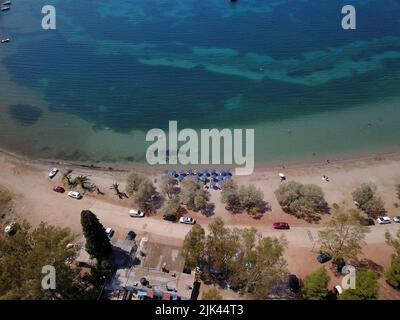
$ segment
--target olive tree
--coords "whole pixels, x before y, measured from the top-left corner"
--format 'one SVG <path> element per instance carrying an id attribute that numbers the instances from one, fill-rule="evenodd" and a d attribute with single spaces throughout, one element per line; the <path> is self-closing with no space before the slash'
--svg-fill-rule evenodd
<path id="1" fill-rule="evenodd" d="M 176 196 L 176 186 L 178 182 L 177 181 L 172 175 L 173 174 L 168 174 L 168 175 L 163 177 L 161 181 L 160 187 L 161 193 L 169 199 L 171 199 L 175 194 Z"/>
<path id="2" fill-rule="evenodd" d="M 364 183 L 352 193 L 353 199 L 358 205 L 359 208 L 370 216 L 375 217 L 382 215 L 386 212 L 383 201 L 380 197 L 376 196 L 377 187 L 373 184 Z"/>
<path id="3" fill-rule="evenodd" d="M 138 205 L 141 210 L 152 210 L 151 205 L 152 207 L 152 202 L 154 198 L 157 194 L 156 189 L 150 179 L 147 177 L 136 174 L 138 173 L 133 173 L 127 178 L 126 188 L 126 192 L 131 196 L 133 196 L 134 202 Z"/>
<path id="4" fill-rule="evenodd" d="M 262 213 L 266 208 L 266 204 L 264 201 L 264 195 L 261 189 L 257 188 L 253 185 L 245 186 L 238 186 L 237 183 L 232 180 L 227 180 L 222 183 L 221 201 L 226 204 L 226 209 L 234 213 L 239 213 L 245 210 L 248 212 L 246 213 L 255 214 Z"/>
<path id="5" fill-rule="evenodd" d="M 178 215 L 181 208 L 181 201 L 179 196 L 177 195 L 175 195 L 173 196 L 165 202 L 163 209 L 165 213 L 171 214 Z"/>
<path id="6" fill-rule="evenodd" d="M 210 198 L 210 194 L 204 189 L 202 184 L 193 179 L 187 179 L 182 182 L 181 187 L 180 198 L 183 204 L 187 206 L 190 209 L 197 211 L 205 209 Z"/>
<path id="7" fill-rule="evenodd" d="M 275 191 L 275 195 L 279 203 L 283 210 L 300 218 L 304 218 L 308 220 L 316 218 L 316 214 L 326 213 L 329 212 L 329 208 L 324 196 L 322 189 L 318 186 L 312 184 L 304 185 L 298 182 L 291 181 L 282 183 L 279 188 Z"/>

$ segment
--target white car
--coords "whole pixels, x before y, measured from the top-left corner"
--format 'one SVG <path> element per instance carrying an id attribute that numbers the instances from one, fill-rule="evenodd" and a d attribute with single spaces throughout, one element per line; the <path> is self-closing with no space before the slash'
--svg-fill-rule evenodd
<path id="1" fill-rule="evenodd" d="M 343 293 L 343 288 L 339 285 L 338 285 L 334 287 L 334 290 L 337 295 L 339 295 Z"/>
<path id="2" fill-rule="evenodd" d="M 393 221 L 397 223 L 400 223 L 400 215 L 398 216 L 393 217 Z"/>
<path id="3" fill-rule="evenodd" d="M 187 224 L 194 224 L 196 223 L 195 219 L 194 219 L 190 217 L 181 217 L 179 220 L 180 223 Z"/>
<path id="4" fill-rule="evenodd" d="M 49 174 L 49 178 L 51 179 L 55 177 L 59 171 L 57 168 L 53 168 L 50 172 Z"/>
<path id="5" fill-rule="evenodd" d="M 387 224 L 391 223 L 391 219 L 387 216 L 381 216 L 383 217 L 379 217 L 377 220 L 378 223 L 381 224 Z"/>
<path id="6" fill-rule="evenodd" d="M 138 210 L 133 209 L 129 211 L 130 218 L 131 217 L 144 217 L 145 214 L 143 214 L 145 213 L 139 210 Z"/>
<path id="7" fill-rule="evenodd" d="M 10 235 L 14 233 L 15 231 L 15 226 L 12 222 L 12 224 L 6 226 L 4 230 L 5 234 Z"/>
<path id="8" fill-rule="evenodd" d="M 112 229 L 113 228 L 107 227 L 109 228 L 106 228 L 105 232 L 107 235 L 107 236 L 111 238 L 113 236 L 114 232 Z"/>
<path id="9" fill-rule="evenodd" d="M 76 199 L 81 199 L 82 197 L 82 196 L 79 192 L 75 191 L 70 191 L 68 194 L 69 197 Z"/>

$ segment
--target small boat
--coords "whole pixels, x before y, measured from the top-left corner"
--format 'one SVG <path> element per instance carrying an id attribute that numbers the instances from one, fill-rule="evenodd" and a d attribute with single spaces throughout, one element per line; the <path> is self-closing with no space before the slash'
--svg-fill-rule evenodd
<path id="1" fill-rule="evenodd" d="M 4 6 L 8 6 L 12 4 L 11 1 L 7 1 L 2 4 Z"/>
<path id="2" fill-rule="evenodd" d="M 6 43 L 10 42 L 10 39 L 9 38 L 1 40 L 1 43 Z"/>
<path id="3" fill-rule="evenodd" d="M 2 8 L 1 6 L 1 11 L 6 11 L 10 10 L 10 6 L 3 6 Z"/>

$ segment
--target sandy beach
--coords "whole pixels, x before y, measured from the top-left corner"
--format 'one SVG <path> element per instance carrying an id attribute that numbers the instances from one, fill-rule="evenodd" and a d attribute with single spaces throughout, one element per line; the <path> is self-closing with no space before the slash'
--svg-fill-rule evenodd
<path id="1" fill-rule="evenodd" d="M 129 217 L 128 210 L 133 206 L 130 199 L 119 200 L 110 189 L 112 182 L 118 182 L 123 189 L 125 181 L 130 171 L 141 172 L 151 177 L 154 181 L 159 181 L 161 168 L 149 168 L 107 167 L 63 163 L 41 160 L 32 160 L 3 151 L 0 154 L 0 186 L 13 194 L 13 207 L 18 219 L 25 219 L 35 226 L 42 221 L 56 226 L 69 227 L 78 237 L 81 233 L 80 212 L 85 209 L 93 211 L 105 226 L 110 226 L 122 235 L 131 229 L 148 236 L 157 241 L 180 244 L 189 230 L 189 226 L 169 223 L 162 220 L 160 213 L 143 219 L 134 219 Z M 363 182 L 372 182 L 378 186 L 378 195 L 382 197 L 389 216 L 399 215 L 399 209 L 395 209 L 395 203 L 399 201 L 396 196 L 395 186 L 400 182 L 400 154 L 392 154 L 360 159 L 336 161 L 329 163 L 317 163 L 288 166 L 284 168 L 263 166 L 257 167 L 255 173 L 250 176 L 235 177 L 239 184 L 254 184 L 261 189 L 272 209 L 257 221 L 246 214 L 233 215 L 226 211 L 219 198 L 220 191 L 211 191 L 211 202 L 215 204 L 215 211 L 213 217 L 220 216 L 228 226 L 240 228 L 252 226 L 265 236 L 285 236 L 287 241 L 286 258 L 291 271 L 302 277 L 319 266 L 316 259 L 318 231 L 322 228 L 329 215 L 324 216 L 318 224 L 311 224 L 293 217 L 283 212 L 275 199 L 274 192 L 280 183 L 278 173 L 283 171 L 289 180 L 316 184 L 322 187 L 330 207 L 334 202 L 346 208 L 353 208 L 351 192 Z M 54 166 L 62 172 L 68 169 L 73 170 L 74 175 L 84 174 L 89 176 L 92 182 L 96 184 L 105 195 L 87 194 L 79 201 L 68 198 L 66 194 L 58 194 L 52 191 L 53 185 L 61 185 L 61 173 L 52 180 L 48 179 L 48 173 Z M 367 235 L 363 258 L 380 266 L 382 270 L 388 266 L 393 250 L 385 244 L 384 234 L 387 229 L 394 234 L 400 226 L 393 223 L 387 226 L 376 225 L 371 228 L 371 232 Z M 383 284 L 381 298 L 386 299 L 398 299 L 400 295 Z M 273 230 L 272 223 L 276 221 L 285 221 L 291 224 L 290 232 Z M 201 225 L 205 226 L 213 219 L 194 212 L 189 212 Z M 3 219 L 4 224 L 16 219 L 14 215 Z M 331 177 L 329 182 L 321 181 L 322 174 Z M 332 273 L 332 284 L 337 281 Z"/>
<path id="2" fill-rule="evenodd" d="M 153 241 L 181 244 L 190 227 L 185 225 L 173 224 L 163 221 L 160 213 L 143 219 L 131 219 L 127 212 L 132 205 L 129 199 L 119 200 L 110 189 L 112 182 L 118 182 L 122 188 L 130 171 L 140 172 L 149 176 L 156 182 L 160 176 L 161 168 L 95 166 L 63 163 L 44 160 L 31 160 L 2 150 L 0 154 L 0 187 L 8 190 L 13 196 L 14 215 L 4 218 L 2 224 L 7 223 L 14 219 L 25 219 L 34 225 L 44 221 L 50 224 L 70 228 L 78 237 L 81 233 L 80 212 L 85 209 L 93 211 L 105 226 L 109 226 L 116 230 L 117 234 L 122 235 L 131 229 L 152 238 Z M 389 216 L 399 215 L 399 210 L 394 206 L 398 201 L 394 187 L 400 182 L 400 154 L 388 154 L 350 160 L 333 161 L 329 163 L 309 163 L 284 167 L 268 166 L 259 166 L 252 176 L 235 177 L 239 184 L 254 184 L 264 192 L 265 198 L 273 208 L 257 221 L 246 214 L 231 215 L 220 201 L 220 191 L 211 191 L 211 202 L 215 204 L 215 211 L 213 217 L 222 217 L 228 226 L 240 228 L 253 226 L 264 236 L 284 236 L 288 242 L 285 255 L 290 270 L 302 277 L 319 266 L 316 261 L 318 232 L 330 216 L 324 216 L 318 224 L 311 224 L 284 213 L 275 199 L 274 192 L 280 183 L 278 173 L 283 171 L 289 180 L 319 185 L 323 190 L 330 206 L 335 203 L 347 208 L 354 207 L 350 193 L 363 182 L 372 182 L 378 186 L 378 193 L 383 199 Z M 90 176 L 91 181 L 95 183 L 105 195 L 85 194 L 83 200 L 77 201 L 69 198 L 64 194 L 58 194 L 52 191 L 53 185 L 61 185 L 61 173 L 53 180 L 49 180 L 48 173 L 53 166 L 59 168 L 61 172 L 68 169 L 73 170 L 73 174 L 82 174 Z M 374 225 L 367 236 L 366 242 L 361 259 L 377 265 L 380 276 L 390 262 L 392 249 L 385 244 L 384 234 L 387 229 L 393 234 L 399 229 L 399 225 L 393 223 L 387 226 Z M 381 276 L 381 299 L 400 299 L 400 294 L 388 287 Z M 289 232 L 271 229 L 274 221 L 286 221 L 292 226 Z M 194 212 L 189 212 L 203 227 L 213 219 Z M 321 175 L 329 176 L 330 182 L 322 182 Z M 330 270 L 333 285 L 338 281 Z"/>

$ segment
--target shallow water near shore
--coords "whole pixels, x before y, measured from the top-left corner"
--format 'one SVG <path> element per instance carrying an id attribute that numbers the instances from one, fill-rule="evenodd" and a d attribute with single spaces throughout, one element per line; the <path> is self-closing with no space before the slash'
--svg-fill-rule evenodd
<path id="1" fill-rule="evenodd" d="M 20 0 L 14 4 L 11 11 L 0 16 L 0 32 L 13 40 L 0 50 L 0 146 L 34 157 L 73 160 L 87 162 L 145 162 L 146 132 L 153 128 L 168 128 L 168 120 L 178 120 L 178 128 L 255 128 L 255 159 L 261 163 L 285 163 L 400 150 L 400 84 L 400 3 L 390 0 L 383 8 L 379 1 L 353 1 L 359 13 L 357 30 L 343 31 L 340 27 L 342 1 L 325 1 L 317 4 L 302 0 L 264 1 L 242 0 L 234 4 L 213 0 L 202 2 L 187 0 L 166 1 L 160 0 L 119 1 L 107 2 L 96 0 L 80 2 L 78 11 L 76 1 L 36 1 Z M 57 10 L 57 31 L 41 30 L 41 9 L 44 4 L 54 4 Z"/>

